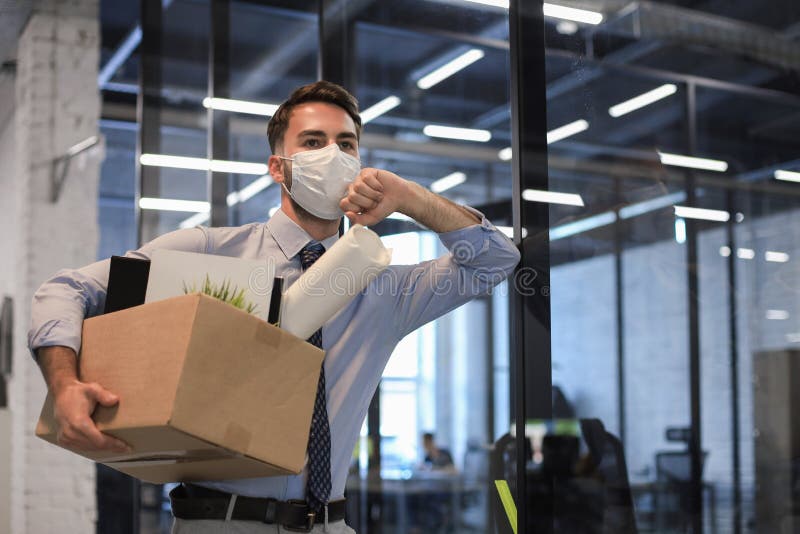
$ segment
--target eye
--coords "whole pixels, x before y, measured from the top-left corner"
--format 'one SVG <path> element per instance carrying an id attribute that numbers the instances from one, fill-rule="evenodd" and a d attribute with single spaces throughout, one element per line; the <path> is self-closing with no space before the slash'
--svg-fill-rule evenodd
<path id="1" fill-rule="evenodd" d="M 311 148 L 315 148 L 319 146 L 319 140 L 311 138 L 305 141 L 304 145 Z"/>

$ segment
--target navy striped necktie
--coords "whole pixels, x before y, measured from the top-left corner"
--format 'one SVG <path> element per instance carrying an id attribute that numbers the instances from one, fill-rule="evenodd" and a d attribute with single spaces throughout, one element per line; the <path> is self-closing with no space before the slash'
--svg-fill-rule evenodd
<path id="1" fill-rule="evenodd" d="M 331 472 L 330 468 L 331 438 L 326 402 L 324 363 L 321 368 L 308 443 L 308 476 L 306 494 L 306 499 L 313 511 L 319 511 L 329 500 L 331 488 Z M 322 244 L 312 242 L 305 246 L 299 254 L 303 271 L 307 270 L 326 250 Z M 321 328 L 309 337 L 308 342 L 317 347 L 322 348 L 322 333 Z"/>

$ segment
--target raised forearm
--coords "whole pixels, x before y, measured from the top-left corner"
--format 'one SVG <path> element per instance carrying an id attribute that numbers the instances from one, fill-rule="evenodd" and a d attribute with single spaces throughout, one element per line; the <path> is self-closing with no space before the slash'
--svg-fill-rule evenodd
<path id="1" fill-rule="evenodd" d="M 442 233 L 456 230 L 480 223 L 480 219 L 467 209 L 433 192 L 414 182 L 406 181 L 407 191 L 406 197 L 397 210 L 437 233 Z"/>

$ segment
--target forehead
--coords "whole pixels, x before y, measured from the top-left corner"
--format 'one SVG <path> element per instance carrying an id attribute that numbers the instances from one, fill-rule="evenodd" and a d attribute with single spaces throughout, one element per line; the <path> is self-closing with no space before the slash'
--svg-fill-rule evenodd
<path id="1" fill-rule="evenodd" d="M 344 133 L 356 133 L 355 123 L 348 113 L 342 108 L 336 105 L 322 102 L 306 102 L 293 107 L 289 120 L 286 134 L 289 139 L 297 136 L 301 132 L 308 130 L 318 130 L 334 136 Z"/>

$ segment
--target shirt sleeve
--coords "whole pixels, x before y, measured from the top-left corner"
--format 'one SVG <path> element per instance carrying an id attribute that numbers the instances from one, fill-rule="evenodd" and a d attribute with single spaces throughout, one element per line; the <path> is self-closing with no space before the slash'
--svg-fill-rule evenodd
<path id="1" fill-rule="evenodd" d="M 79 352 L 81 343 L 82 325 L 84 319 L 100 314 L 104 310 L 110 263 L 110 258 L 76 269 L 62 269 L 42 284 L 34 294 L 31 307 L 31 319 L 28 335 L 28 346 L 35 360 L 37 349 L 47 346 L 65 346 Z M 150 259 L 152 252 L 157 249 L 167 249 L 202 253 L 207 251 L 208 238 L 206 229 L 202 227 L 177 230 L 154 239 L 137 250 L 126 252 L 125 257 L 144 259 Z"/>
<path id="2" fill-rule="evenodd" d="M 390 294 L 394 299 L 392 316 L 398 340 L 426 323 L 443 315 L 478 296 L 485 295 L 510 275 L 520 260 L 520 252 L 509 238 L 488 221 L 483 214 L 471 208 L 466 208 L 480 218 L 481 222 L 458 230 L 439 234 L 439 238 L 449 252 L 434 260 L 408 266 L 390 266 L 377 280 L 385 286 L 378 288 L 384 294 Z"/>

